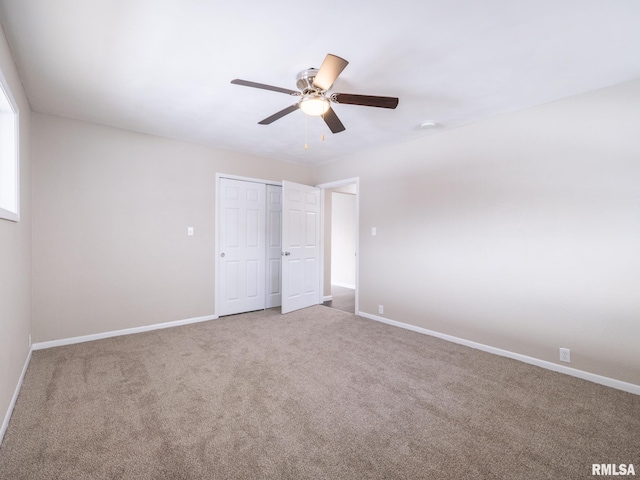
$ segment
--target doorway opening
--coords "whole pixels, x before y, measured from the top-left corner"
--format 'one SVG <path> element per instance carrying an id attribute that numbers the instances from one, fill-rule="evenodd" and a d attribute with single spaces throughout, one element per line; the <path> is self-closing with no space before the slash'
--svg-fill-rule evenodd
<path id="1" fill-rule="evenodd" d="M 322 189 L 324 206 L 323 213 L 323 305 L 356 314 L 358 314 L 358 272 L 359 196 L 359 178 L 353 178 L 317 186 Z"/>

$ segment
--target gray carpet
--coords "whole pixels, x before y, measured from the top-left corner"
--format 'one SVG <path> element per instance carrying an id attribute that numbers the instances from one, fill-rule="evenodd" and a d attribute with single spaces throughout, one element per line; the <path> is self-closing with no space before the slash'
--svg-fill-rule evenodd
<path id="1" fill-rule="evenodd" d="M 640 397 L 405 330 L 370 321 L 334 309 L 318 306 L 284 316 L 273 310 L 250 313 L 192 325 L 34 352 L 0 452 L 0 479 L 345 479 L 353 478 L 502 479 L 578 479 L 591 478 L 591 463 L 633 463 L 640 475 Z"/>

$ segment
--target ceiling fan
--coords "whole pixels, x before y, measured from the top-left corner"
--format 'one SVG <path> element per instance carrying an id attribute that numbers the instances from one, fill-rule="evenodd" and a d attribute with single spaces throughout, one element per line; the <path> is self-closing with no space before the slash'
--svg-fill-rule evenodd
<path id="1" fill-rule="evenodd" d="M 344 126 L 331 107 L 330 103 L 355 105 L 395 109 L 398 104 L 399 99 L 395 97 L 387 97 L 340 93 L 328 93 L 334 82 L 349 62 L 335 55 L 328 54 L 319 69 L 311 68 L 301 71 L 297 76 L 297 86 L 299 91 L 238 79 L 231 80 L 232 84 L 274 91 L 300 97 L 296 103 L 264 119 L 258 123 L 262 125 L 267 125 L 298 109 L 311 116 L 321 116 L 333 134 L 346 130 Z"/>

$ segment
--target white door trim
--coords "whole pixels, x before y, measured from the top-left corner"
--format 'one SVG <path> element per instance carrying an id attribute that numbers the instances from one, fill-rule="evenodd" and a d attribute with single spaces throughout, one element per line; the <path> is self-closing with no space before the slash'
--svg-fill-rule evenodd
<path id="1" fill-rule="evenodd" d="M 268 185 L 273 185 L 282 186 L 282 181 L 277 181 L 262 179 L 251 177 L 242 176 L 227 174 L 220 173 L 216 173 L 216 186 L 218 183 L 220 178 L 225 178 L 235 180 L 245 181 L 249 182 L 260 183 Z"/>
<path id="2" fill-rule="evenodd" d="M 324 252 L 325 248 L 324 241 L 325 217 L 325 190 L 332 188 L 354 184 L 356 185 L 356 265 L 355 288 L 355 314 L 358 315 L 359 311 L 359 260 L 360 256 L 359 252 L 360 216 L 360 177 L 354 177 L 346 179 L 315 185 L 322 190 L 321 199 L 321 210 L 322 214 L 320 220 L 320 226 L 321 230 L 320 237 L 321 244 L 320 255 L 320 284 L 322 288 L 322 295 L 324 295 L 324 261 L 325 263 Z"/>

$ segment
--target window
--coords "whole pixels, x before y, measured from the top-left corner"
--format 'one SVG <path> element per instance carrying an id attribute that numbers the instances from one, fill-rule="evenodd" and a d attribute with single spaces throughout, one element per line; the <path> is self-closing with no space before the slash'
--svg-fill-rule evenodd
<path id="1" fill-rule="evenodd" d="M 0 219 L 19 221 L 19 158 L 18 149 L 19 143 L 18 138 L 18 110 L 4 77 L 0 71 Z"/>

